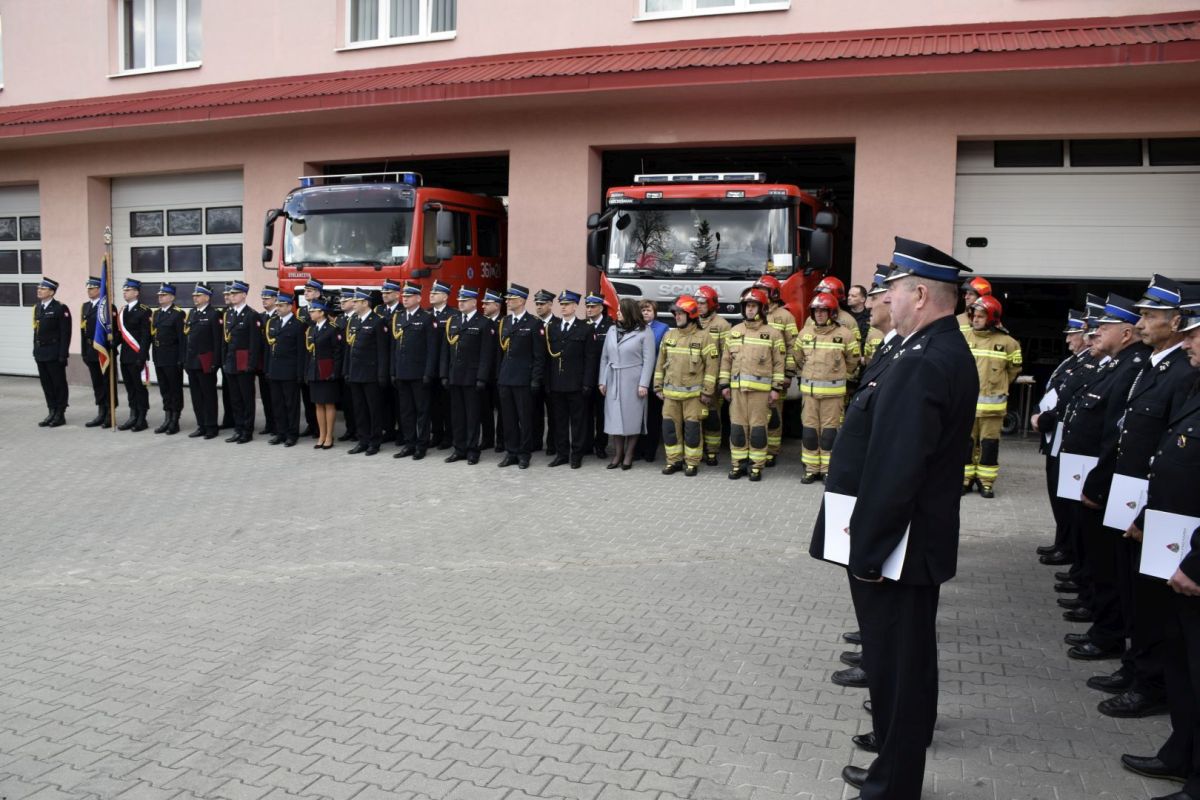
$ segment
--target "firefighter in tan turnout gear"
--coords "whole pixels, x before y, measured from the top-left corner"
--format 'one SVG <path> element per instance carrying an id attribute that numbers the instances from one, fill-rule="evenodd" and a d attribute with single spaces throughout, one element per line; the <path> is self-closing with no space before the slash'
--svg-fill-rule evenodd
<path id="1" fill-rule="evenodd" d="M 742 300 L 743 322 L 733 327 L 727 338 L 718 380 L 724 397 L 730 402 L 730 446 L 732 466 L 728 474 L 729 479 L 737 479 L 747 474 L 748 460 L 750 481 L 760 481 L 768 456 L 768 425 L 772 410 L 779 405 L 785 385 L 785 369 L 786 357 L 783 335 L 766 321 L 767 293 L 760 289 L 751 289 Z"/>
<path id="2" fill-rule="evenodd" d="M 963 494 L 971 490 L 973 481 L 978 481 L 981 497 L 994 498 L 994 485 L 999 472 L 998 455 L 1002 422 L 1007 409 L 1009 386 L 1022 371 L 1022 355 L 1019 344 L 1001 325 L 1002 305 L 991 295 L 981 295 L 966 309 L 971 318 L 971 329 L 965 336 L 976 364 L 980 386 L 973 429 L 973 446 L 971 460 L 964 468 Z"/>
<path id="3" fill-rule="evenodd" d="M 856 371 L 861 357 L 853 330 L 840 323 L 837 317 L 838 304 L 834 294 L 818 293 L 810 304 L 811 316 L 795 346 L 794 359 L 799 371 L 799 387 L 802 397 L 802 458 L 805 472 L 802 483 L 810 484 L 828 472 L 830 455 L 836 435 L 842 421 L 848 380 Z"/>
<path id="4" fill-rule="evenodd" d="M 784 378 L 781 389 L 785 394 L 797 372 L 793 358 L 794 343 L 799 334 L 795 318 L 782 301 L 781 294 L 782 285 L 774 275 L 767 274 L 761 276 L 752 287 L 763 291 L 768 299 L 768 306 L 764 309 L 766 322 L 781 335 L 785 353 Z M 775 403 L 770 408 L 767 435 L 767 452 L 766 466 L 774 466 L 782 441 L 783 426 L 782 421 L 782 403 Z"/>
<path id="5" fill-rule="evenodd" d="M 695 297 L 682 294 L 671 308 L 677 327 L 666 332 L 660 347 L 653 379 L 654 392 L 663 402 L 663 440 L 666 458 L 663 474 L 672 474 L 682 470 L 688 476 L 696 476 L 703 454 L 702 421 L 710 411 L 711 399 L 714 393 L 719 362 L 718 350 L 710 333 L 698 327 L 699 308 Z"/>
<path id="6" fill-rule="evenodd" d="M 699 307 L 700 315 L 697 321 L 698 326 L 709 333 L 718 352 L 718 365 L 732 324 L 718 313 L 719 306 L 718 291 L 710 285 L 703 285 L 698 288 L 696 297 Z M 713 398 L 703 422 L 703 435 L 705 463 L 711 466 L 717 465 L 722 437 L 722 409 L 725 405 L 723 397 L 718 392 Z"/>

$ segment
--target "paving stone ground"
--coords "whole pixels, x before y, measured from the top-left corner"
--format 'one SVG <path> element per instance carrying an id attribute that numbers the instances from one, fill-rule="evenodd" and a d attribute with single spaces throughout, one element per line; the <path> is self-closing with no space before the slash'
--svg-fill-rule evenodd
<path id="1" fill-rule="evenodd" d="M 37 429 L 44 410 L 36 380 L 0 377 L 0 477 L 5 515 L 0 530 L 0 798 L 235 799 L 372 798 L 842 798 L 856 795 L 838 777 L 845 763 L 869 764 L 849 736 L 868 730 L 863 692 L 828 682 L 853 619 L 843 573 L 806 555 L 821 485 L 800 485 L 797 444 L 788 441 L 782 463 L 759 484 L 725 479 L 725 464 L 691 479 L 639 463 L 631 472 L 607 471 L 593 458 L 581 470 L 547 469 L 540 453 L 529 471 L 495 469 L 496 455 L 473 467 L 290 448 L 83 429 L 92 412 L 81 386 L 63 429 Z M 1005 441 L 997 499 L 966 498 L 958 578 L 943 587 L 939 626 L 941 696 L 937 729 L 927 763 L 926 797 L 976 800 L 1146 798 L 1172 789 L 1122 771 L 1119 753 L 1151 754 L 1169 733 L 1165 717 L 1120 722 L 1100 715 L 1083 680 L 1102 669 L 1067 660 L 1061 637 L 1072 629 L 1055 608 L 1050 568 L 1038 565 L 1032 550 L 1050 539 L 1041 461 L 1029 442 Z"/>

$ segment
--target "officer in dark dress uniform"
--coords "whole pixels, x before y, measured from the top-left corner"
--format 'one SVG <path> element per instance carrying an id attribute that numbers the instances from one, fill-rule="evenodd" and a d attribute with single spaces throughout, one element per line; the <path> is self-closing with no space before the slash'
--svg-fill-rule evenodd
<path id="1" fill-rule="evenodd" d="M 593 338 L 590 345 L 591 351 L 590 356 L 598 369 L 607 331 L 613 324 L 613 320 L 607 315 L 603 297 L 595 293 L 589 293 L 584 299 L 585 304 L 586 324 L 590 326 Z M 590 421 L 586 428 L 584 445 L 585 451 L 593 451 L 597 458 L 606 458 L 608 437 L 604 430 L 604 397 L 599 392 L 598 388 L 594 388 L 588 399 L 588 407 L 586 412 Z M 598 376 L 594 376 L 592 380 L 595 387 Z"/>
<path id="2" fill-rule="evenodd" d="M 440 380 L 435 380 L 430 392 L 430 446 L 439 449 L 449 449 L 452 445 L 452 433 L 449 392 Z M 437 333 L 437 364 L 441 364 L 442 352 L 446 345 L 444 333 L 447 321 L 458 312 L 447 303 L 453 286 L 441 281 L 434 281 L 429 291 L 430 313 L 433 318 Z"/>
<path id="3" fill-rule="evenodd" d="M 247 284 L 239 279 L 229 283 L 228 305 L 223 318 L 224 359 L 223 370 L 225 379 L 230 385 L 230 397 L 235 433 L 224 441 L 230 443 L 247 443 L 253 440 L 255 419 L 255 378 L 262 360 L 262 350 L 265 343 L 261 328 L 263 318 L 246 304 Z"/>
<path id="4" fill-rule="evenodd" d="M 487 379 L 486 389 L 481 397 L 480 421 L 481 425 L 481 450 L 493 449 L 497 452 L 504 452 L 504 435 L 498 386 L 497 382 L 501 355 L 500 343 L 498 337 L 493 337 L 495 351 L 491 358 L 492 370 Z M 487 288 L 480 299 L 480 310 L 484 317 L 492 324 L 493 330 L 497 330 L 503 297 L 497 292 Z"/>
<path id="5" fill-rule="evenodd" d="M 304 285 L 303 292 L 305 303 L 294 310 L 298 319 L 307 327 L 312 324 L 307 305 L 319 300 L 323 300 L 324 285 L 322 281 L 310 278 Z M 300 393 L 306 428 L 301 432 L 301 436 L 310 436 L 317 439 L 318 433 L 318 423 L 315 405 L 311 398 L 309 382 L 301 382 Z"/>
<path id="6" fill-rule="evenodd" d="M 574 316 L 581 294 L 570 290 L 563 290 L 558 298 L 561 316 L 545 331 L 548 356 L 544 383 L 555 412 L 550 418 L 555 445 L 555 458 L 549 462 L 550 468 L 570 463 L 572 469 L 578 469 L 587 450 L 586 443 L 588 430 L 591 424 L 589 401 L 594 391 L 598 375 L 598 353 L 593 346 L 594 332 L 592 326 Z"/>
<path id="7" fill-rule="evenodd" d="M 235 427 L 233 411 L 233 402 L 231 398 L 231 388 L 232 378 L 224 375 L 223 361 L 224 355 L 224 348 L 222 348 L 222 362 L 220 366 L 223 378 L 220 387 L 221 409 L 219 429 L 231 429 Z M 222 305 L 216 310 L 223 327 L 225 312 L 230 306 L 230 289 L 227 283 L 222 291 Z"/>
<path id="8" fill-rule="evenodd" d="M 499 391 L 506 455 L 498 466 L 505 467 L 517 464 L 520 469 L 528 469 L 532 452 L 540 443 L 540 434 L 534 430 L 535 391 L 541 391 L 547 353 L 544 327 L 540 319 L 526 312 L 525 308 L 529 293 L 526 287 L 513 282 L 504 295 L 508 313 L 500 319 L 497 334 L 501 355 L 497 383 Z"/>
<path id="9" fill-rule="evenodd" d="M 1093 352 L 1109 359 L 1098 370 L 1094 381 L 1073 397 L 1065 416 L 1060 458 L 1065 454 L 1104 458 L 1116 445 L 1120 417 L 1133 382 L 1149 357 L 1150 348 L 1140 342 L 1133 326 L 1140 318 L 1132 300 L 1111 294 L 1107 297 L 1104 315 L 1097 320 L 1098 330 L 1093 343 Z M 1080 597 L 1086 602 L 1086 607 L 1065 612 L 1068 621 L 1092 623 L 1082 641 L 1072 638 L 1068 656 L 1080 660 L 1097 660 L 1120 655 L 1125 649 L 1125 624 L 1119 601 L 1118 587 L 1120 536 L 1103 529 L 1104 507 L 1100 501 L 1107 498 L 1107 488 L 1112 479 L 1111 460 L 1104 466 L 1097 465 L 1084 484 L 1082 500 L 1073 504 L 1077 540 L 1083 552 L 1086 574 L 1090 580 L 1090 595 Z"/>
<path id="10" fill-rule="evenodd" d="M 188 376 L 190 394 L 197 427 L 188 437 L 212 439 L 218 435 L 217 370 L 221 361 L 222 336 L 221 315 L 211 304 L 212 288 L 201 281 L 193 290 L 193 309 L 188 315 L 184 325 L 185 347 L 184 366 Z"/>
<path id="11" fill-rule="evenodd" d="M 151 312 L 151 355 L 155 368 L 164 415 L 164 420 L 153 432 L 173 435 L 179 432 L 179 419 L 183 409 L 183 364 L 185 348 L 184 326 L 186 313 L 174 303 L 177 289 L 170 283 L 162 283 L 157 294 L 159 306 Z"/>
<path id="12" fill-rule="evenodd" d="M 465 459 L 469 465 L 477 464 L 480 456 L 480 418 L 483 394 L 488 390 L 488 379 L 493 373 L 496 348 L 494 327 L 490 321 L 476 310 L 479 291 L 466 287 L 459 287 L 458 294 L 459 313 L 444 324 L 444 346 L 441 350 L 440 374 L 442 385 L 448 389 L 450 397 L 454 452 L 444 460 L 449 463 Z"/>
<path id="13" fill-rule="evenodd" d="M 383 390 L 381 397 L 382 431 L 383 442 L 393 442 L 403 447 L 403 438 L 399 432 L 399 419 L 398 400 L 393 386 L 389 383 Z M 390 332 L 393 315 L 400 309 L 400 294 L 403 284 L 387 278 L 381 285 L 381 294 L 383 302 L 375 308 L 375 313 L 382 319 L 385 330 Z M 389 353 L 391 344 L 394 340 L 389 335 Z"/>
<path id="14" fill-rule="evenodd" d="M 1156 274 L 1136 306 L 1142 319 L 1135 326 L 1142 343 L 1152 349 L 1123 401 L 1112 446 L 1102 451 L 1100 462 L 1089 476 L 1083 493 L 1103 506 L 1112 504 L 1106 479 L 1110 474 L 1146 480 L 1151 469 L 1150 462 L 1175 408 L 1182 404 L 1196 376 L 1182 347 L 1180 303 L 1182 286 L 1173 280 Z M 1164 632 L 1163 622 L 1170 613 L 1170 591 L 1160 582 L 1139 579 L 1141 544 L 1129 537 L 1118 540 L 1117 565 L 1117 586 L 1128 646 L 1113 680 L 1129 679 L 1127 691 L 1099 703 L 1098 710 L 1105 715 L 1124 718 L 1147 716 L 1165 711 L 1166 696 L 1161 655 Z M 1126 531 L 1106 527 L 1106 533 L 1115 537 Z"/>
<path id="15" fill-rule="evenodd" d="M 285 293 L 280 293 L 276 302 L 273 315 L 267 321 L 266 342 L 269 353 L 267 357 L 267 377 L 269 381 L 275 418 L 274 434 L 269 443 L 273 445 L 283 444 L 287 447 L 293 447 L 299 439 L 300 384 L 303 379 L 305 363 L 305 325 L 293 314 L 293 298 Z"/>
<path id="16" fill-rule="evenodd" d="M 304 385 L 308 386 L 317 419 L 318 442 L 313 449 L 331 449 L 333 445 L 333 435 L 336 419 L 336 403 L 340 400 L 341 388 L 342 362 L 344 351 L 342 328 L 327 317 L 331 305 L 318 296 L 309 302 L 308 307 L 315 316 L 311 318 L 305 334 L 306 359 Z"/>
<path id="17" fill-rule="evenodd" d="M 118 308 L 115 323 L 116 334 L 120 337 L 119 360 L 122 379 L 125 385 L 130 416 L 117 429 L 140 431 L 147 428 L 146 416 L 149 410 L 149 396 L 144 374 L 148 360 L 151 341 L 151 309 L 140 302 L 141 281 L 130 278 L 123 285 L 124 305 Z"/>
<path id="18" fill-rule="evenodd" d="M 543 448 L 544 440 L 546 455 L 554 456 L 556 452 L 553 429 L 553 411 L 552 400 L 544 380 L 542 386 L 534 392 L 534 412 L 533 429 L 535 437 L 535 452 Z M 542 323 L 544 329 L 549 330 L 550 326 L 558 322 L 559 318 L 553 314 L 554 294 L 541 288 L 534 295 L 535 314 Z"/>
<path id="19" fill-rule="evenodd" d="M 345 430 L 337 441 L 357 441 L 358 435 L 354 414 L 354 405 L 347 377 L 349 343 L 347 339 L 352 325 L 356 325 L 359 318 L 356 312 L 355 290 L 347 288 L 340 291 L 337 302 L 340 314 L 331 318 L 332 323 L 342 334 L 343 355 L 339 365 L 338 379 L 340 384 L 338 395 L 345 422 Z"/>
<path id="20" fill-rule="evenodd" d="M 347 328 L 346 380 L 353 399 L 358 442 L 348 453 L 374 455 L 379 452 L 383 437 L 383 414 L 382 395 L 388 385 L 389 332 L 378 314 L 371 310 L 371 292 L 370 288 L 358 287 L 354 293 L 357 309 Z"/>
<path id="21" fill-rule="evenodd" d="M 1162 655 L 1172 734 L 1154 757 L 1122 755 L 1122 766 L 1140 775 L 1183 783 L 1179 791 L 1159 797 L 1155 800 L 1197 800 L 1200 796 L 1200 526 L 1190 532 L 1190 551 L 1165 585 L 1170 593 L 1165 619 Z M 1168 423 L 1154 453 L 1149 479 L 1146 509 L 1200 518 L 1200 492 L 1196 492 L 1196 477 L 1200 470 L 1200 363 L 1200 286 L 1183 287 L 1183 330 L 1193 381 L 1181 403 L 1172 411 Z M 1146 512 L 1141 513 L 1129 532 L 1137 540 L 1142 539 Z M 1159 583 L 1159 579 L 1140 576 L 1140 580 Z"/>
<path id="22" fill-rule="evenodd" d="M 33 309 L 33 354 L 48 410 L 47 416 L 39 423 L 39 427 L 58 427 L 65 424 L 65 410 L 68 405 L 69 395 L 66 377 L 66 367 L 69 357 L 72 323 L 68 307 L 54 298 L 59 283 L 49 278 L 42 278 L 36 290 L 38 302 Z"/>
<path id="23" fill-rule="evenodd" d="M 276 417 L 273 405 L 273 397 L 268 376 L 268 364 L 270 353 L 265 338 L 269 321 L 274 317 L 276 304 L 279 293 L 278 287 L 270 286 L 265 286 L 260 294 L 263 310 L 258 314 L 264 339 L 263 346 L 260 351 L 260 358 L 256 372 L 256 378 L 264 415 L 264 427 L 259 433 L 266 435 L 276 433 Z"/>
<path id="24" fill-rule="evenodd" d="M 115 421 L 110 419 L 110 379 L 107 370 L 101 371 L 99 354 L 93 345 L 99 309 L 101 281 L 99 277 L 90 276 L 86 282 L 86 289 L 89 299 L 83 302 L 80 313 L 81 343 L 81 356 L 89 371 L 97 412 L 97 416 L 85 424 L 85 427 L 110 427 Z M 114 363 L 117 344 L 116 339 L 111 339 L 107 344 L 109 352 L 109 364 Z M 110 304 L 109 316 L 110 332 L 115 310 Z"/>
<path id="25" fill-rule="evenodd" d="M 869 769 L 845 767 L 843 778 L 862 790 L 862 797 L 915 800 L 921 796 L 926 749 L 935 723 L 937 694 L 936 617 L 940 585 L 955 575 L 958 548 L 961 463 L 968 453 L 978 391 L 978 377 L 971 354 L 954 318 L 959 273 L 968 268 L 934 247 L 897 237 L 885 302 L 889 303 L 901 343 L 888 357 L 892 363 L 869 378 L 852 398 L 832 453 L 825 491 L 857 498 L 849 522 L 849 570 L 856 613 L 862 627 L 863 651 L 870 661 L 868 676 L 878 757 Z M 811 556 L 823 559 L 826 503 L 822 503 L 810 549 Z M 897 580 L 884 579 L 885 563 L 901 544 L 905 544 Z"/>
<path id="26" fill-rule="evenodd" d="M 416 461 L 425 457 L 429 439 L 429 410 L 430 392 L 439 374 L 438 351 L 438 331 L 432 314 L 421 308 L 421 287 L 414 283 L 405 283 L 402 288 L 401 307 L 391 315 L 389 327 L 391 346 L 391 376 L 396 396 L 400 425 L 401 448 L 393 458 L 411 457 Z"/>

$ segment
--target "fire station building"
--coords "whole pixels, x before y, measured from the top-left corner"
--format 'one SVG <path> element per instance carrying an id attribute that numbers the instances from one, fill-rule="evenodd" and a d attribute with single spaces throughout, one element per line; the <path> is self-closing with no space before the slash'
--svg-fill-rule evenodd
<path id="1" fill-rule="evenodd" d="M 585 262 L 586 218 L 602 208 L 605 190 L 644 172 L 759 171 L 773 181 L 830 192 L 840 213 L 835 270 L 847 283 L 865 283 L 898 234 L 939 245 L 993 281 L 1006 305 L 1008 322 L 1036 360 L 1042 339 L 1051 347 L 1068 305 L 1080 303 L 1085 289 L 1139 291 L 1151 272 L 1200 281 L 1200 9 L 1182 0 L 977 0 L 973 2 L 742 0 L 98 0 L 0 1 L 0 373 L 33 374 L 28 325 L 40 273 L 62 282 L 59 298 L 76 309 L 105 252 L 104 229 L 112 226 L 115 279 L 142 278 L 149 295 L 167 278 L 178 285 L 184 305 L 195 281 L 247 280 L 253 291 L 275 279 L 261 264 L 263 217 L 306 175 L 415 169 L 427 183 L 506 198 L 509 278 L 534 288 L 584 290 L 598 279 Z"/>

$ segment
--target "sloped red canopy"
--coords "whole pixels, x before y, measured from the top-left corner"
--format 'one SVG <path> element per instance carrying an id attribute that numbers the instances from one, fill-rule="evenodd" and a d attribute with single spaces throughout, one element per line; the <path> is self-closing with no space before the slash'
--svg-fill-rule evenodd
<path id="1" fill-rule="evenodd" d="M 124 126 L 225 119 L 333 109 L 487 97 L 757 81 L 1177 63 L 1200 61 L 1200 11 L 1135 17 L 965 25 L 696 41 L 504 55 L 315 75 L 265 79 L 152 92 L 0 108 L 0 137 L 6 138 Z"/>

